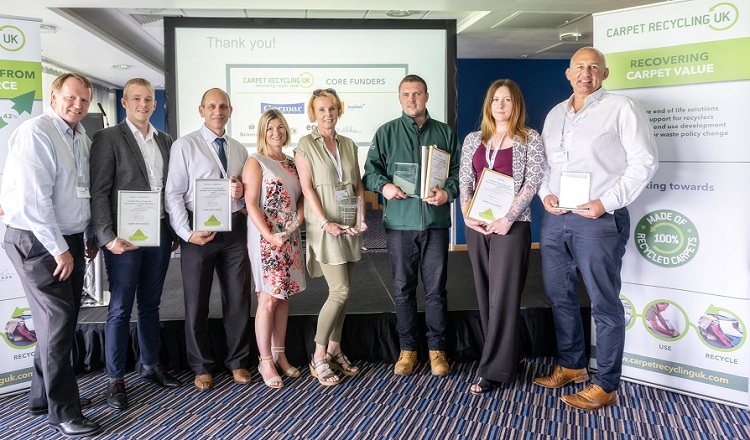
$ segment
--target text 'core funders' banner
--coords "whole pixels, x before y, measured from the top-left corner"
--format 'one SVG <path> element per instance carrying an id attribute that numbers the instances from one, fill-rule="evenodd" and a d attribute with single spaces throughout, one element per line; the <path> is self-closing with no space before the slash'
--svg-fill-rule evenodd
<path id="1" fill-rule="evenodd" d="M 747 406 L 750 357 L 746 340 L 746 324 L 750 319 L 748 295 L 750 288 L 750 233 L 737 225 L 745 223 L 750 215 L 744 183 L 750 175 L 750 126 L 746 123 L 750 110 L 750 61 L 740 54 L 750 53 L 750 4 L 747 0 L 732 2 L 696 0 L 666 3 L 594 15 L 594 45 L 606 54 L 610 74 L 603 87 L 633 97 L 643 106 L 651 121 L 660 156 L 660 169 L 639 199 L 630 206 L 631 236 L 623 263 L 621 296 L 627 325 L 622 377 L 727 403 Z"/>
<path id="2" fill-rule="evenodd" d="M 42 112 L 42 82 L 39 22 L 35 20 L 0 16 L 0 182 L 8 151 L 7 145 L 12 132 L 24 121 Z M 18 276 L 3 250 L 0 250 L 0 324 L 2 328 L 0 335 L 0 394 L 4 394 L 28 387 L 33 373 L 32 368 L 36 339 L 32 315 Z M 0 221 L 0 238 L 5 235 L 5 227 Z"/>

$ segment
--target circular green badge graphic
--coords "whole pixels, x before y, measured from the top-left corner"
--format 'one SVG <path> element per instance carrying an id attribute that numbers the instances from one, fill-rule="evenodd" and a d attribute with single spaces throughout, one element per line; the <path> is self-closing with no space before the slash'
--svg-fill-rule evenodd
<path id="1" fill-rule="evenodd" d="M 636 226 L 634 236 L 634 242 L 640 254 L 651 263 L 664 267 L 676 267 L 686 264 L 696 255 L 699 245 L 699 236 L 695 226 L 689 218 L 679 212 L 671 210 L 656 210 L 645 215 Z"/>
<path id="2" fill-rule="evenodd" d="M 17 51 L 23 48 L 26 41 L 25 36 L 19 28 L 11 25 L 8 25 L 0 27 L 0 47 L 8 51 L 13 52 Z"/>

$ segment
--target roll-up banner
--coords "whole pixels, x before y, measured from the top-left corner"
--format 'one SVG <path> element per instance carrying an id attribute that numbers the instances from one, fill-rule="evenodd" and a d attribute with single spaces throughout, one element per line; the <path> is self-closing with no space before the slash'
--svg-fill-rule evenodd
<path id="1" fill-rule="evenodd" d="M 626 322 L 626 336 L 622 378 L 747 408 L 749 401 L 750 346 L 747 342 L 747 324 L 750 320 L 750 234 L 746 225 L 750 216 L 750 63 L 750 2 L 746 0 L 732 2 L 695 0 L 670 2 L 594 15 L 594 45 L 605 54 L 610 77 L 603 83 L 606 90 L 636 98 L 649 116 L 658 147 L 661 167 L 640 197 L 630 207 L 631 233 L 623 263 L 621 296 Z M 595 335 L 591 351 L 595 353 Z"/>
<path id="2" fill-rule="evenodd" d="M 42 73 L 40 43 L 40 24 L 39 20 L 10 17 L 0 15 L 0 183 L 6 160 L 8 140 L 15 129 L 24 121 L 42 112 Z M 0 395 L 27 388 L 30 384 L 36 339 L 33 318 L 18 275 L 5 254 L 4 250 L 0 250 L 0 325 L 2 325 L 0 336 Z M 0 221 L 0 238 L 5 236 L 5 227 Z"/>

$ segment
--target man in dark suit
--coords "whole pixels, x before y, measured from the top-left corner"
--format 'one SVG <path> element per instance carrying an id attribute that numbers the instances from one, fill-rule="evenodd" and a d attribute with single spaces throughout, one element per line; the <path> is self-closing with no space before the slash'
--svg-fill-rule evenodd
<path id="1" fill-rule="evenodd" d="M 121 103 L 126 111 L 126 118 L 119 125 L 101 130 L 94 135 L 91 153 L 91 200 L 92 218 L 97 244 L 103 248 L 111 294 L 106 325 L 105 350 L 109 383 L 107 389 L 107 405 L 118 410 L 126 409 L 128 404 L 124 379 L 129 337 L 129 324 L 135 297 L 138 305 L 138 340 L 142 367 L 141 376 L 163 387 L 178 387 L 181 383 L 170 375 L 160 363 L 160 333 L 159 304 L 171 254 L 177 242 L 163 207 L 163 188 L 166 182 L 172 138 L 166 133 L 156 130 L 149 121 L 156 107 L 153 87 L 146 79 L 136 78 L 126 82 Z M 162 200 L 161 207 L 160 242 L 158 247 L 139 247 L 116 235 L 119 190 L 140 191 L 160 191 Z"/>

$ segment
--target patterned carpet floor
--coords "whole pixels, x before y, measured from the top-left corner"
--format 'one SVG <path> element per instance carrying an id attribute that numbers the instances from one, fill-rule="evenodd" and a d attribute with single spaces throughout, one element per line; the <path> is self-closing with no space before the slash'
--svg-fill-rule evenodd
<path id="1" fill-rule="evenodd" d="M 105 404 L 105 376 L 101 371 L 79 376 L 81 395 L 93 399 L 93 406 L 83 412 L 104 426 L 96 438 L 111 439 L 488 439 L 750 439 L 750 414 L 745 410 L 627 382 L 621 384 L 619 405 L 591 413 L 567 407 L 559 398 L 564 392 L 582 389 L 584 384 L 561 390 L 548 390 L 532 385 L 531 378 L 551 371 L 554 360 L 547 358 L 530 359 L 515 384 L 478 397 L 468 392 L 469 382 L 475 378 L 476 363 L 453 364 L 453 373 L 444 379 L 431 376 L 427 365 L 422 365 L 414 376 L 406 378 L 392 375 L 392 365 L 360 362 L 361 374 L 334 387 L 321 387 L 304 368 L 300 378 L 286 380 L 283 390 L 273 390 L 263 386 L 256 371 L 251 385 L 235 384 L 227 373 L 217 375 L 214 390 L 200 392 L 192 386 L 193 375 L 185 371 L 179 376 L 185 384 L 177 390 L 163 390 L 130 374 L 127 378 L 130 406 L 126 411 L 111 410 Z M 32 417 L 26 414 L 27 393 L 0 398 L 0 438 L 5 440 L 63 438 L 46 426 L 47 417 Z"/>

